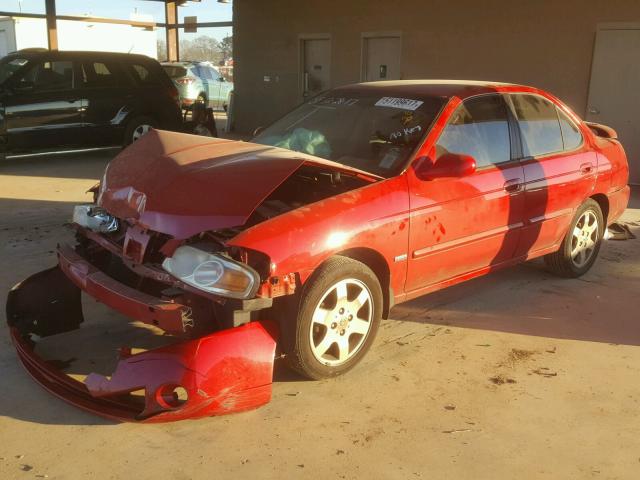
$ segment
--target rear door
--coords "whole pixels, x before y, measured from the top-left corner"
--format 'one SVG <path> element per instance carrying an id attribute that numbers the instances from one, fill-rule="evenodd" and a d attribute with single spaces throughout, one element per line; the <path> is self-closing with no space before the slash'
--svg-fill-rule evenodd
<path id="1" fill-rule="evenodd" d="M 53 149 L 71 147 L 82 144 L 83 121 L 82 116 L 86 103 L 76 86 L 77 80 L 74 73 L 74 63 L 70 60 L 45 58 L 36 62 L 11 84 L 12 94 L 6 97 L 5 106 L 6 124 L 10 151 Z"/>
<path id="2" fill-rule="evenodd" d="M 515 141 L 512 135 L 513 121 L 502 96 L 495 94 L 472 98 L 464 102 L 452 115 L 430 156 L 437 158 L 447 153 L 470 155 L 477 161 L 477 172 L 464 178 L 444 178 L 428 181 L 419 180 L 412 169 L 408 170 L 411 210 L 409 262 L 406 289 L 408 294 L 466 274 L 490 269 L 511 260 L 515 253 L 523 221 L 524 197 L 522 193 L 523 168 L 511 152 Z"/>
<path id="3" fill-rule="evenodd" d="M 120 129 L 124 128 L 123 121 L 134 98 L 131 81 L 125 74 L 119 61 L 110 58 L 104 59 L 85 59 L 79 62 L 80 86 L 83 98 L 87 98 L 87 104 L 83 119 L 86 127 L 86 134 L 83 141 L 88 145 L 97 146 L 112 145 L 121 141 L 121 134 Z"/>
<path id="4" fill-rule="evenodd" d="M 517 256 L 530 256 L 541 250 L 553 248 L 561 242 L 577 207 L 589 196 L 595 185 L 597 166 L 597 156 L 585 146 L 579 127 L 565 113 L 549 100 L 539 95 L 527 94 L 512 94 L 507 97 L 516 118 L 522 142 L 523 163 L 525 183 L 525 225 L 518 248 Z"/>

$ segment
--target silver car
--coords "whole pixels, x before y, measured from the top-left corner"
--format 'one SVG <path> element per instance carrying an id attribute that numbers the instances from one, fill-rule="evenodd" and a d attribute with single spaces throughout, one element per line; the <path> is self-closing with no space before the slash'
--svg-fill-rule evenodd
<path id="1" fill-rule="evenodd" d="M 183 62 L 166 62 L 162 63 L 163 68 L 178 88 L 183 108 L 200 102 L 216 110 L 227 110 L 230 99 L 230 95 L 233 90 L 233 83 L 226 80 L 217 68 L 209 62 L 202 62 L 187 61 Z"/>

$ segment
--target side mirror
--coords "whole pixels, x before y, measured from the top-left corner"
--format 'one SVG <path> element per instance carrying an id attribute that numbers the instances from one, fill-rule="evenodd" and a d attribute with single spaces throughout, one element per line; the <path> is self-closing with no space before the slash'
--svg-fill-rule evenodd
<path id="1" fill-rule="evenodd" d="M 451 153 L 447 153 L 440 156 L 435 162 L 429 157 L 423 157 L 419 159 L 415 167 L 416 175 L 422 180 L 432 180 L 438 178 L 461 178 L 473 174 L 476 170 L 476 162 L 474 158 L 468 155 Z"/>
<path id="2" fill-rule="evenodd" d="M 253 133 L 253 137 L 256 137 L 262 133 L 265 129 L 265 127 L 261 126 L 260 126 L 256 128 Z"/>

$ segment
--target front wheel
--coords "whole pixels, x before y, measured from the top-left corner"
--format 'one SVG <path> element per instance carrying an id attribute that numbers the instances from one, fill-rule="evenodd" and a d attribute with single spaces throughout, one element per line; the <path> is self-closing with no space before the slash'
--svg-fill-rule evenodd
<path id="1" fill-rule="evenodd" d="M 363 263 L 343 256 L 336 256 L 324 263 L 312 276 L 304 287 L 298 311 L 291 314 L 295 317 L 296 322 L 285 322 L 285 327 L 291 330 L 284 335 L 291 340 L 290 348 L 285 348 L 290 366 L 303 375 L 312 379 L 321 379 L 339 375 L 354 367 L 364 356 L 374 340 L 381 319 L 382 305 L 382 293 L 380 284 L 374 272 Z"/>
<path id="2" fill-rule="evenodd" d="M 580 206 L 561 245 L 560 249 L 556 252 L 545 256 L 544 259 L 547 266 L 552 272 L 560 276 L 571 278 L 576 278 L 586 273 L 596 261 L 601 245 L 605 228 L 605 224 L 602 210 L 596 201 L 589 199 Z"/>

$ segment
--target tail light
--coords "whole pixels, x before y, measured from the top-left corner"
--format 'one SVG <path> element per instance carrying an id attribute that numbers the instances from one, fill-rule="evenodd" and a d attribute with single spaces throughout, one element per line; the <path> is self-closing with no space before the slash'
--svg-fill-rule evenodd
<path id="1" fill-rule="evenodd" d="M 172 84 L 169 88 L 169 94 L 172 99 L 180 106 L 180 99 L 179 92 L 176 86 Z"/>
<path id="2" fill-rule="evenodd" d="M 180 84 L 183 85 L 189 85 L 194 83 L 196 79 L 192 77 L 183 77 L 181 78 L 175 80 L 175 81 Z"/>

